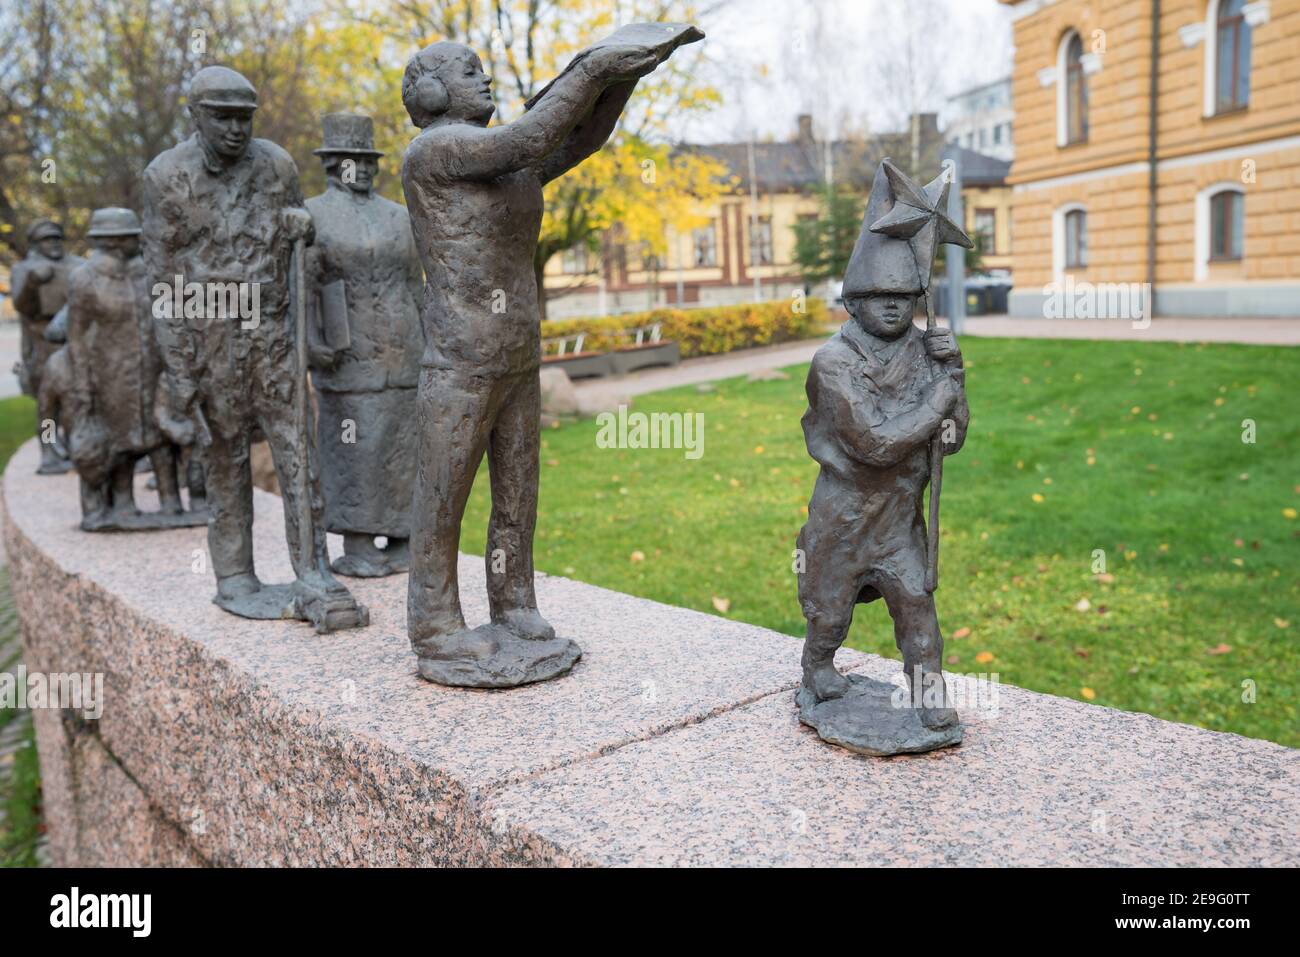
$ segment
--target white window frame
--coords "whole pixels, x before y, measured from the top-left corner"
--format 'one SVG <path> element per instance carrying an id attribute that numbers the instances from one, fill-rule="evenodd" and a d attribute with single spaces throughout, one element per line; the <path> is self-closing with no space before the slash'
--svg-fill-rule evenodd
<path id="1" fill-rule="evenodd" d="M 1070 213 L 1078 211 L 1088 217 L 1088 210 L 1086 204 L 1075 202 L 1060 206 L 1053 211 L 1052 228 L 1053 277 L 1057 283 L 1063 283 L 1066 272 L 1066 240 L 1065 227 L 1066 216 Z M 1091 252 L 1091 241 L 1088 246 Z M 1090 232 L 1090 222 L 1087 227 Z"/>
<path id="2" fill-rule="evenodd" d="M 1077 29 L 1068 29 L 1062 37 L 1058 46 L 1056 67 L 1052 80 L 1057 88 L 1056 102 L 1057 132 L 1057 146 L 1078 145 L 1069 142 L 1068 103 L 1068 74 L 1066 58 L 1069 46 L 1072 40 L 1078 36 L 1083 51 L 1080 60 L 1082 81 L 1086 83 L 1086 78 L 1100 70 L 1100 58 L 1093 54 L 1088 53 L 1082 42 L 1082 36 Z M 1089 137 L 1085 136 L 1079 143 L 1087 142 Z"/>
<path id="3" fill-rule="evenodd" d="M 1195 257 L 1194 276 L 1197 283 L 1208 280 L 1211 261 L 1211 230 L 1212 226 L 1211 201 L 1214 197 L 1224 192 L 1234 192 L 1240 195 L 1244 204 L 1246 191 L 1243 185 L 1236 181 L 1220 181 L 1198 191 L 1195 203 Z M 1243 207 L 1242 259 L 1245 260 L 1246 228 L 1245 211 Z"/>
<path id="4" fill-rule="evenodd" d="M 1218 26 L 1219 10 L 1222 0 L 1208 0 L 1204 26 L 1197 31 L 1185 26 L 1181 31 L 1185 45 L 1193 45 L 1203 39 L 1205 43 L 1203 109 L 1203 116 L 1208 119 L 1217 115 L 1217 78 Z M 1251 43 L 1254 40 L 1253 30 L 1270 20 L 1270 0 L 1255 0 L 1243 6 L 1243 17 L 1252 30 Z M 1254 62 L 1252 49 L 1252 73 Z"/>

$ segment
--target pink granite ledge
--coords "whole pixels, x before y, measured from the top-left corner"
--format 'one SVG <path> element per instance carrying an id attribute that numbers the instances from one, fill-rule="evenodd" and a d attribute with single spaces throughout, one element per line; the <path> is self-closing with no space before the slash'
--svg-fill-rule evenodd
<path id="1" fill-rule="evenodd" d="M 1296 864 L 1297 751 L 1002 686 L 997 713 L 966 710 L 966 745 L 914 759 L 873 760 L 828 747 L 798 725 L 793 706 L 800 644 L 774 632 L 545 575 L 537 583 L 542 610 L 587 652 L 570 677 L 506 693 L 445 689 L 420 681 L 405 636 L 405 577 L 348 582 L 373 614 L 370 628 L 326 636 L 294 622 L 249 623 L 213 607 L 211 571 L 193 566 L 206 553 L 204 529 L 96 537 L 78 531 L 75 477 L 35 477 L 36 446 L 26 445 L 4 475 L 5 532 L 29 669 L 104 671 L 108 704 L 98 727 L 73 731 L 49 712 L 37 723 L 54 852 L 59 863 L 212 863 L 246 865 L 619 864 Z M 288 579 L 280 501 L 258 492 L 255 548 L 265 580 Z M 482 560 L 462 555 L 461 579 L 470 623 L 487 619 Z M 842 651 L 840 664 L 885 678 L 898 664 Z M 102 813 L 107 794 L 130 812 Z"/>
<path id="2" fill-rule="evenodd" d="M 599 865 L 691 866 L 725 864 L 771 866 L 1294 866 L 1299 863 L 1300 752 L 1277 745 L 1002 685 L 996 711 L 966 710 L 963 746 L 920 756 L 873 760 L 828 747 L 798 721 L 792 694 L 775 694 L 702 723 L 501 789 L 487 801 L 494 818 Z M 865 670 L 884 680 L 898 666 L 879 660 Z"/>
<path id="3" fill-rule="evenodd" d="M 351 863 L 414 864 L 561 860 L 561 851 L 534 847 L 529 836 L 496 830 L 479 809 L 488 790 L 595 756 L 795 686 L 800 643 L 766 630 L 561 579 L 539 577 L 539 605 L 561 633 L 578 638 L 586 653 L 571 675 L 561 680 L 505 692 L 446 689 L 419 680 L 405 634 L 406 577 L 348 582 L 372 613 L 369 628 L 323 636 L 298 622 L 245 622 L 214 607 L 204 529 L 92 536 L 78 530 L 76 478 L 34 475 L 37 447 L 31 442 L 16 454 L 4 476 L 6 535 L 29 667 L 42 671 L 104 671 L 108 706 L 98 728 L 99 743 L 130 773 L 165 819 L 187 830 L 196 852 L 209 861 L 236 864 Z M 257 492 L 254 554 L 264 581 L 289 579 L 280 499 Z M 472 625 L 487 619 L 483 561 L 463 555 L 460 570 L 467 617 Z M 141 487 L 140 502 L 154 501 Z"/>

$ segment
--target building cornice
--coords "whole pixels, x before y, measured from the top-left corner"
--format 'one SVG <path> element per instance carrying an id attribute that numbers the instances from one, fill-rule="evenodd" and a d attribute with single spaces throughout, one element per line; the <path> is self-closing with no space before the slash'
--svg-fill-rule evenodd
<path id="1" fill-rule="evenodd" d="M 1011 7 L 1009 16 L 1013 23 L 1037 13 L 1041 10 L 1054 4 L 1057 0 L 1000 0 L 1003 4 Z"/>
<path id="2" fill-rule="evenodd" d="M 1226 160 L 1245 158 L 1292 148 L 1300 149 L 1300 134 L 1265 140 L 1255 140 L 1224 148 L 1162 157 L 1157 162 L 1157 171 L 1183 168 Z M 1145 173 L 1149 171 L 1149 163 L 1146 160 L 1093 168 L 1062 175 L 1033 180 L 1024 180 L 1012 183 L 1014 192 L 1023 193 L 1112 177 Z"/>

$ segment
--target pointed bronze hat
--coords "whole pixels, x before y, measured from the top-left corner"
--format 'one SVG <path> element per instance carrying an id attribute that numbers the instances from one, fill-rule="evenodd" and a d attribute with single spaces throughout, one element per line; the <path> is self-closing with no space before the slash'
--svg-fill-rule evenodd
<path id="1" fill-rule="evenodd" d="M 924 289 L 909 240 L 872 230 L 872 226 L 894 210 L 894 202 L 886 169 L 890 164 L 886 158 L 877 169 L 862 226 L 846 269 L 842 294 L 845 298 L 890 293 L 918 296 Z"/>
<path id="2" fill-rule="evenodd" d="M 928 292 L 933 263 L 939 244 L 954 244 L 967 248 L 973 248 L 971 238 L 947 215 L 950 186 L 946 171 L 922 188 L 887 159 L 880 164 L 887 178 L 893 203 L 889 212 L 871 223 L 870 231 L 907 241 L 912 251 L 922 292 Z"/>

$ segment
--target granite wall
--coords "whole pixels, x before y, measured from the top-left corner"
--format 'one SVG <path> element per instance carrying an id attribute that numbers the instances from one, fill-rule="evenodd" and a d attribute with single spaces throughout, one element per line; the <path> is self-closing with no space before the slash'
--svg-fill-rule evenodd
<path id="1" fill-rule="evenodd" d="M 216 609 L 203 529 L 92 535 L 79 532 L 75 476 L 36 477 L 37 447 L 31 442 L 13 458 L 4 477 L 4 530 L 30 671 L 102 673 L 105 711 L 97 721 L 71 711 L 35 710 L 46 806 L 54 862 L 71 865 L 833 865 L 962 864 L 1079 865 L 1300 864 L 1294 827 L 1300 804 L 1299 753 L 1276 745 L 1000 685 L 995 705 L 966 709 L 963 747 L 910 758 L 866 759 L 827 746 L 798 724 L 793 703 L 801 644 L 787 635 L 554 577 L 539 576 L 539 603 L 560 631 L 579 640 L 587 653 L 569 677 L 503 693 L 442 688 L 420 681 L 405 636 L 405 576 L 351 583 L 373 616 L 366 629 L 322 636 L 298 622 L 246 622 Z M 279 499 L 257 491 L 255 543 L 259 574 L 270 582 L 289 578 Z M 483 562 L 463 555 L 460 572 L 470 623 L 486 619 Z M 841 651 L 840 664 L 883 679 L 898 670 L 895 661 Z M 975 683 L 953 678 L 969 694 Z"/>

